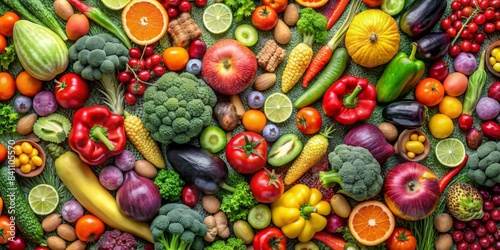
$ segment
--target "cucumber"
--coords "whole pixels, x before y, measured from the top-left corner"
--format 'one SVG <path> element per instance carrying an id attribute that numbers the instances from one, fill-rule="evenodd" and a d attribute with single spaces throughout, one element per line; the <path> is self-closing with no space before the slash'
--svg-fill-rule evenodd
<path id="1" fill-rule="evenodd" d="M 49 28 L 61 37 L 64 41 L 68 40 L 66 33 L 61 27 L 58 22 L 54 11 L 48 9 L 41 1 L 37 0 L 19 0 L 23 6 L 36 16 L 39 19 Z"/>
<path id="2" fill-rule="evenodd" d="M 16 12 L 22 16 L 26 19 L 32 22 L 40 25 L 44 25 L 44 23 L 26 9 L 19 1 L 20 0 L 2 0 L 2 1 Z"/>
<path id="3" fill-rule="evenodd" d="M 5 202 L 5 206 L 6 210 L 11 217 L 15 217 L 15 222 L 18 229 L 23 234 L 24 238 L 34 243 L 38 244 L 42 243 L 44 233 L 43 232 L 41 225 L 36 216 L 33 212 L 29 204 L 16 179 L 16 174 L 13 169 L 5 166 L 0 168 L 0 194 L 3 198 Z"/>
<path id="4" fill-rule="evenodd" d="M 212 153 L 216 153 L 222 150 L 226 146 L 227 142 L 227 136 L 226 134 L 220 127 L 216 126 L 207 126 L 202 132 L 200 136 L 200 146 L 205 149 Z"/>

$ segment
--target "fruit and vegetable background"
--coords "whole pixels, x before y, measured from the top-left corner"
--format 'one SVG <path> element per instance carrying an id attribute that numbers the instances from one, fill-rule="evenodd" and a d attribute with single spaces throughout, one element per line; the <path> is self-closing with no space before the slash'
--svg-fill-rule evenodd
<path id="1" fill-rule="evenodd" d="M 500 249 L 500 119 L 500 82 L 500 43 L 496 43 L 500 27 L 500 0 L 408 0 L 250 1 L 246 0 L 206 1 L 158 1 L 152 9 L 141 8 L 141 0 L 124 1 L 4 0 L 0 1 L 0 164 L 1 225 L 0 249 L 178 249 L 330 249 Z M 133 22 L 140 22 L 143 15 L 157 22 L 158 29 L 141 34 Z M 7 166 L 12 152 L 16 158 L 15 182 Z M 310 62 L 326 64 L 315 73 L 305 72 Z M 209 20 L 208 14 L 226 14 L 221 21 Z M 15 239 L 10 234 L 11 215 L 16 221 Z M 232 65 L 224 71 L 224 55 L 232 58 Z M 316 60 L 317 53 L 325 56 L 324 60 Z M 433 23 L 424 29 L 418 24 Z M 29 141 L 12 145 L 23 138 Z"/>

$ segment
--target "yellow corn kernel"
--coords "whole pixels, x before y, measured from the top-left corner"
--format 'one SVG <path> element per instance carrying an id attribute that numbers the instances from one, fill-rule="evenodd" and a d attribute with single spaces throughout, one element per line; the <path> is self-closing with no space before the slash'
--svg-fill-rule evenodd
<path id="1" fill-rule="evenodd" d="M 21 145 L 15 145 L 14 148 L 14 153 L 17 155 L 21 155 L 23 152 Z"/>
<path id="2" fill-rule="evenodd" d="M 19 159 L 22 165 L 23 164 L 28 164 L 30 159 L 27 154 L 23 153 L 19 156 Z"/>
<path id="3" fill-rule="evenodd" d="M 38 152 L 39 153 L 37 149 L 35 148 L 33 148 L 32 152 L 28 154 L 29 159 L 30 158 L 33 158 L 34 156 L 38 156 Z"/>
<path id="4" fill-rule="evenodd" d="M 32 145 L 28 142 L 23 142 L 21 145 L 22 151 L 27 154 L 30 154 L 31 153 L 33 149 Z"/>
<path id="5" fill-rule="evenodd" d="M 30 162 L 34 164 L 32 165 L 34 165 L 38 167 L 42 165 L 43 161 L 41 158 L 42 157 L 37 156 L 33 156 L 35 157 L 31 158 Z"/>
<path id="6" fill-rule="evenodd" d="M 20 169 L 21 171 L 21 172 L 25 173 L 29 173 L 31 170 L 31 165 L 29 164 L 23 164 Z"/>
<path id="7" fill-rule="evenodd" d="M 20 167 L 21 165 L 20 159 L 17 157 L 15 157 L 14 162 L 14 167 Z"/>

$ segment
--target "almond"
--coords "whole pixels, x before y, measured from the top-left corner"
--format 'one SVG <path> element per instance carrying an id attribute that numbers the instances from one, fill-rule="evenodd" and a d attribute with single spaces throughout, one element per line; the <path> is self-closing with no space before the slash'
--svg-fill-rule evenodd
<path id="1" fill-rule="evenodd" d="M 274 85 L 276 83 L 277 79 L 276 74 L 274 73 L 265 73 L 260 75 L 256 78 L 256 79 L 254 83 L 254 88 L 259 91 L 263 91 L 268 89 Z"/>
<path id="2" fill-rule="evenodd" d="M 49 236 L 47 240 L 47 246 L 52 250 L 64 250 L 66 247 L 66 242 L 61 238 L 57 236 Z"/>
<path id="3" fill-rule="evenodd" d="M 38 118 L 38 116 L 36 113 L 32 113 L 25 116 L 18 120 L 17 127 L 17 133 L 21 135 L 26 135 L 32 132 L 33 131 L 33 127 L 35 123 Z"/>
<path id="4" fill-rule="evenodd" d="M 42 222 L 42 228 L 44 232 L 51 232 L 55 230 L 61 225 L 62 221 L 61 215 L 56 213 L 53 213 L 44 218 Z"/>
<path id="5" fill-rule="evenodd" d="M 86 243 L 82 241 L 78 240 L 76 240 L 67 247 L 66 250 L 85 250 L 86 248 Z"/>
<path id="6" fill-rule="evenodd" d="M 62 19 L 66 21 L 74 14 L 74 11 L 70 3 L 66 0 L 58 0 L 54 1 L 53 5 L 55 13 Z"/>
<path id="7" fill-rule="evenodd" d="M 75 228 L 68 224 L 62 224 L 57 227 L 57 234 L 63 239 L 67 241 L 75 241 L 77 238 Z"/>

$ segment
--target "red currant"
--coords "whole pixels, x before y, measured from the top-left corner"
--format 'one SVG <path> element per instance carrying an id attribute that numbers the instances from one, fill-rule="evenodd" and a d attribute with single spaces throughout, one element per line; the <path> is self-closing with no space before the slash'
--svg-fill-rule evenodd
<path id="1" fill-rule="evenodd" d="M 458 55 L 458 53 L 459 55 L 461 51 L 460 46 L 457 45 L 453 45 L 449 50 L 449 54 L 454 57 Z"/>
<path id="2" fill-rule="evenodd" d="M 469 52 L 471 49 L 471 47 L 472 43 L 468 40 L 464 40 L 461 42 L 460 49 L 465 52 Z"/>
<path id="3" fill-rule="evenodd" d="M 129 72 L 120 72 L 117 77 L 118 81 L 122 83 L 125 83 L 130 81 L 131 80 L 131 76 Z"/>
<path id="4" fill-rule="evenodd" d="M 500 8 L 500 0 L 491 0 L 489 4 L 489 6 L 495 9 L 495 10 Z"/>
<path id="5" fill-rule="evenodd" d="M 453 24 L 453 28 L 456 30 L 460 30 L 461 29 L 463 24 L 461 20 L 456 20 Z"/>
<path id="6" fill-rule="evenodd" d="M 162 55 L 158 54 L 154 54 L 150 57 L 153 64 L 153 66 L 160 65 L 158 64 L 162 63 L 163 59 Z"/>
<path id="7" fill-rule="evenodd" d="M 147 57 L 148 57 L 154 54 L 154 46 L 152 45 L 146 45 L 148 46 L 144 47 L 144 56 Z"/>
<path id="8" fill-rule="evenodd" d="M 466 29 L 462 30 L 462 31 L 460 35 L 460 37 L 465 38 L 467 38 L 471 33 L 469 30 Z"/>
<path id="9" fill-rule="evenodd" d="M 169 19 L 173 19 L 177 17 L 179 14 L 179 9 L 176 7 L 171 7 L 167 9 L 167 12 Z"/>
<path id="10" fill-rule="evenodd" d="M 491 9 L 487 9 L 483 12 L 485 13 L 483 13 L 487 20 L 489 20 L 493 19 L 495 15 L 495 11 Z"/>
<path id="11" fill-rule="evenodd" d="M 441 27 L 444 31 L 445 30 L 451 27 L 451 23 L 450 19 L 446 18 L 445 18 L 441 20 Z"/>
<path id="12" fill-rule="evenodd" d="M 479 44 L 482 44 L 484 42 L 485 38 L 485 34 L 483 33 L 477 33 L 474 38 L 474 41 Z"/>
<path id="13" fill-rule="evenodd" d="M 154 67 L 153 70 L 153 74 L 158 77 L 163 75 L 164 74 L 166 70 L 164 66 L 163 66 L 158 65 Z"/>
<path id="14" fill-rule="evenodd" d="M 493 33 L 496 29 L 496 27 L 494 23 L 488 22 L 484 24 L 483 29 L 486 33 Z"/>
<path id="15" fill-rule="evenodd" d="M 480 45 L 474 42 L 475 43 L 472 43 L 470 52 L 471 51 L 473 53 L 478 53 L 480 51 L 481 47 Z"/>
<path id="16" fill-rule="evenodd" d="M 500 30 L 500 20 L 498 20 L 495 22 L 495 26 L 497 31 Z"/>
<path id="17" fill-rule="evenodd" d="M 139 59 L 135 58 L 130 58 L 128 62 L 128 65 L 133 68 L 138 67 L 139 63 Z"/>
<path id="18" fill-rule="evenodd" d="M 128 105 L 133 105 L 137 103 L 137 97 L 133 94 L 129 92 L 125 93 L 125 94 L 124 98 Z"/>
<path id="19" fill-rule="evenodd" d="M 446 32 L 450 37 L 455 37 L 457 35 L 457 31 L 452 27 L 451 27 L 447 29 Z"/>
<path id="20" fill-rule="evenodd" d="M 137 74 L 139 79 L 143 81 L 149 81 L 151 78 L 151 73 L 147 70 L 142 70 Z"/>
<path id="21" fill-rule="evenodd" d="M 458 18 L 459 16 L 459 21 L 460 19 L 460 17 L 464 16 L 463 15 L 463 14 L 462 10 L 459 10 L 454 13 Z"/>
<path id="22" fill-rule="evenodd" d="M 133 58 L 141 58 L 142 53 L 141 52 L 139 48 L 133 47 L 134 48 L 130 48 L 129 53 L 130 57 Z"/>
<path id="23" fill-rule="evenodd" d="M 475 33 L 478 29 L 478 25 L 476 23 L 472 22 L 467 25 L 467 28 L 471 33 Z"/>
<path id="24" fill-rule="evenodd" d="M 469 17 L 470 13 L 471 15 L 473 11 L 472 7 L 469 6 L 462 9 L 462 15 L 465 17 Z"/>
<path id="25" fill-rule="evenodd" d="M 460 0 L 460 4 L 464 7 L 468 7 L 470 5 L 470 1 L 468 0 Z"/>
<path id="26" fill-rule="evenodd" d="M 452 23 L 457 20 L 458 20 L 458 17 L 454 14 L 450 14 L 452 15 L 448 16 L 448 20 L 449 18 L 451 22 Z"/>
<path id="27" fill-rule="evenodd" d="M 190 12 L 192 8 L 191 3 L 187 0 L 181 0 L 181 2 L 180 2 L 178 7 L 181 12 Z"/>
<path id="28" fill-rule="evenodd" d="M 475 23 L 479 25 L 481 25 L 485 23 L 486 19 L 487 18 L 483 15 L 485 14 L 480 13 L 478 14 L 474 17 L 474 19 Z"/>
<path id="29" fill-rule="evenodd" d="M 452 2 L 450 6 L 452 10 L 456 11 L 461 9 L 462 6 L 461 6 L 460 2 L 456 1 Z"/>
<path id="30" fill-rule="evenodd" d="M 487 0 L 483 0 L 479 3 L 479 7 L 484 11 L 489 7 L 489 1 Z"/>

